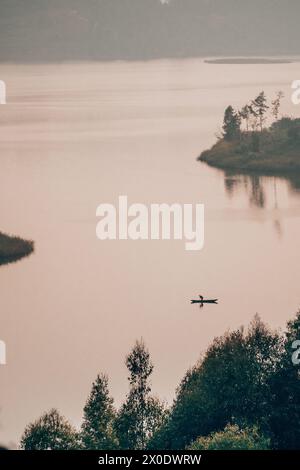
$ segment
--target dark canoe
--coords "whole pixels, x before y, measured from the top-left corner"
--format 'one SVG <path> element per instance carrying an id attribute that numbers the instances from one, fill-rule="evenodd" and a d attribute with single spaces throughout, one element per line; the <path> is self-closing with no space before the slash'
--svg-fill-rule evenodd
<path id="1" fill-rule="evenodd" d="M 201 303 L 199 304 L 206 303 L 212 303 L 214 304 L 218 302 L 218 299 L 204 300 L 206 299 L 202 300 L 198 299 L 200 300 L 191 300 L 191 301 L 192 304 L 197 303 Z"/>

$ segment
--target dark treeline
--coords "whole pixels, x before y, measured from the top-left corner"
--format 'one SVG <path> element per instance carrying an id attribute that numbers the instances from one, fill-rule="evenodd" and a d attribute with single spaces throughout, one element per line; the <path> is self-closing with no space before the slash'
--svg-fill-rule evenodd
<path id="1" fill-rule="evenodd" d="M 242 127 L 242 123 L 245 122 L 245 129 L 247 133 L 251 130 L 253 132 L 259 129 L 262 133 L 265 122 L 267 119 L 267 113 L 269 109 L 271 112 L 271 116 L 278 122 L 281 103 L 284 96 L 283 91 L 278 91 L 275 98 L 271 104 L 271 110 L 269 105 L 264 90 L 257 97 L 248 104 L 244 105 L 241 110 L 235 111 L 231 105 L 226 108 L 224 116 L 223 129 L 222 137 L 228 141 L 243 137 Z"/>
<path id="2" fill-rule="evenodd" d="M 25 428 L 21 441 L 21 449 L 96 449 L 100 450 L 121 449 L 275 449 L 300 449 L 300 383 L 297 365 L 297 350 L 293 349 L 299 336 L 300 310 L 294 320 L 289 322 L 285 333 L 270 330 L 256 315 L 248 329 L 240 328 L 215 339 L 196 365 L 188 371 L 177 389 L 176 398 L 169 409 L 151 394 L 150 378 L 153 368 L 149 353 L 142 341 L 137 342 L 126 360 L 129 376 L 129 391 L 122 406 L 116 410 L 108 388 L 108 378 L 102 374 L 96 378 L 84 408 L 81 429 L 76 431 L 55 408 Z"/>

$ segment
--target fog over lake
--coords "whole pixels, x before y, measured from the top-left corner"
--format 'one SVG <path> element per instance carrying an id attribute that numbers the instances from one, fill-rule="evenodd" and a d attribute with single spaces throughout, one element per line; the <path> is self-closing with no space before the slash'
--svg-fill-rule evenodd
<path id="1" fill-rule="evenodd" d="M 268 176 L 228 175 L 196 161 L 200 152 L 214 143 L 226 106 L 241 107 L 263 89 L 272 100 L 277 90 L 284 90 L 283 113 L 300 117 L 300 108 L 291 103 L 291 82 L 299 77 L 299 63 L 279 64 L 213 65 L 195 59 L 140 62 L 75 63 L 57 65 L 1 65 L 0 78 L 6 82 L 8 105 L 0 107 L 0 195 L 1 231 L 35 240 L 35 254 L 16 263 L 0 267 L 1 338 L 7 345 L 7 365 L 1 369 L 0 420 L 0 442 L 17 442 L 26 424 L 51 407 L 56 407 L 77 426 L 80 422 L 83 407 L 92 383 L 99 371 L 108 372 L 111 391 L 118 406 L 127 392 L 127 373 L 123 360 L 137 338 L 143 337 L 154 361 L 153 391 L 168 402 L 172 400 L 175 388 L 188 368 L 193 365 L 214 337 L 248 322 L 257 313 L 271 326 L 282 327 L 300 306 L 299 277 L 300 180 Z M 117 204 L 119 195 L 128 195 L 128 203 L 205 203 L 205 245 L 202 251 L 185 251 L 183 241 L 101 241 L 96 238 L 96 208 L 101 203 Z M 201 310 L 188 301 L 201 293 L 210 298 L 219 298 L 219 305 L 207 305 Z"/>

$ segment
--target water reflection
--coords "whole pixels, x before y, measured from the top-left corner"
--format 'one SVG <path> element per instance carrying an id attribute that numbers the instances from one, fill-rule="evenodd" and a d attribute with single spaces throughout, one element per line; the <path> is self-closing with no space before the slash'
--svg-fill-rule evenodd
<path id="1" fill-rule="evenodd" d="M 243 193 L 246 197 L 250 208 L 261 210 L 265 210 L 271 217 L 274 229 L 278 237 L 281 238 L 283 234 L 283 219 L 284 213 L 282 209 L 284 209 L 283 201 L 285 196 L 284 189 L 290 194 L 297 196 L 300 195 L 300 174 L 268 176 L 254 173 L 248 174 L 239 174 L 232 172 L 226 172 L 224 178 L 225 190 L 228 197 L 232 199 L 239 193 Z"/>
<path id="2" fill-rule="evenodd" d="M 300 174 L 280 175 L 272 176 L 253 173 L 249 174 L 242 174 L 230 172 L 226 172 L 224 180 L 226 193 L 229 197 L 233 197 L 236 192 L 243 189 L 248 196 L 250 205 L 257 207 L 262 209 L 266 207 L 266 195 L 267 191 L 266 189 L 271 183 L 273 187 L 273 200 L 274 208 L 278 208 L 278 199 L 277 190 L 279 182 L 283 180 L 287 182 L 291 191 L 297 194 L 300 190 Z"/>
<path id="3" fill-rule="evenodd" d="M 243 189 L 248 196 L 250 205 L 260 208 L 264 208 L 266 203 L 266 197 L 262 177 L 258 175 L 245 175 L 231 174 L 225 173 L 225 186 L 226 192 L 228 196 L 233 197 L 237 190 Z"/>

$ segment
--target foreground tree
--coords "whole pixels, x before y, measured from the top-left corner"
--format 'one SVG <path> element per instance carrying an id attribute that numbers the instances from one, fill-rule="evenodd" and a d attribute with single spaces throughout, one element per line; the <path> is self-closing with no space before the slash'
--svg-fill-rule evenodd
<path id="1" fill-rule="evenodd" d="M 272 439 L 275 448 L 282 449 L 300 449 L 300 366 L 293 360 L 297 355 L 294 342 L 300 339 L 300 310 L 294 320 L 289 322 L 285 337 L 284 352 L 279 367 L 276 372 L 271 378 L 270 383 L 272 394 L 272 403 L 270 419 L 272 435 Z"/>
<path id="2" fill-rule="evenodd" d="M 113 399 L 110 397 L 108 387 L 108 379 L 106 375 L 98 375 L 92 386 L 92 389 L 90 395 L 84 408 L 84 415 L 80 438 L 84 449 L 95 450 L 110 450 L 118 448 L 118 442 L 113 427 L 115 417 L 116 413 L 113 404 Z"/>
<path id="3" fill-rule="evenodd" d="M 270 439 L 261 434 L 256 426 L 249 428 L 240 429 L 238 425 L 227 425 L 223 431 L 210 434 L 208 437 L 199 437 L 189 448 L 189 450 L 266 450 L 270 449 Z"/>
<path id="4" fill-rule="evenodd" d="M 179 387 L 176 398 L 167 421 L 151 440 L 150 444 L 151 448 L 170 449 L 183 449 L 200 436 L 204 436 L 222 429 L 232 421 L 244 428 L 258 424 L 264 433 L 269 434 L 269 423 L 268 419 L 272 410 L 272 395 L 269 381 L 271 376 L 278 370 L 282 355 L 283 348 L 282 339 L 278 334 L 267 329 L 257 316 L 246 332 L 240 329 L 216 338 L 198 365 L 188 372 Z"/>
<path id="5" fill-rule="evenodd" d="M 129 377 L 130 389 L 125 402 L 119 411 L 115 426 L 121 449 L 145 449 L 149 440 L 155 431 L 160 427 L 165 415 L 164 406 L 158 399 L 154 398 L 150 395 L 151 389 L 149 378 L 153 371 L 153 365 L 150 359 L 149 353 L 145 346 L 144 341 L 137 341 L 132 351 L 126 358 L 126 365 L 130 374 Z"/>
<path id="6" fill-rule="evenodd" d="M 241 119 L 238 113 L 235 112 L 232 106 L 228 106 L 225 111 L 223 125 L 222 127 L 223 131 L 223 136 L 225 140 L 229 140 L 230 141 L 235 139 L 239 137 L 240 133 L 240 129 Z"/>
<path id="7" fill-rule="evenodd" d="M 64 417 L 60 415 L 56 409 L 52 409 L 47 413 L 43 414 L 39 419 L 27 426 L 21 439 L 21 448 L 24 450 L 69 450 L 78 448 L 78 436 L 75 430 Z"/>

